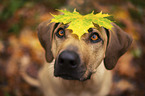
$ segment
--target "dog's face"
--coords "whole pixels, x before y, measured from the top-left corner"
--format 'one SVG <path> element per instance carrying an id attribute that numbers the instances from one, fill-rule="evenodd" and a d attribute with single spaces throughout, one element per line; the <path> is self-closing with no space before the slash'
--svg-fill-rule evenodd
<path id="1" fill-rule="evenodd" d="M 52 48 L 51 50 L 55 59 L 54 75 L 57 76 L 59 76 L 66 79 L 71 79 L 84 80 L 88 79 L 98 66 L 104 58 L 105 56 L 106 47 L 107 43 L 107 35 L 104 33 L 102 33 L 106 31 L 101 31 L 101 32 L 95 28 L 91 28 L 88 30 L 89 32 L 83 35 L 79 41 L 77 34 L 72 34 L 72 30 L 66 28 L 70 25 L 59 24 L 55 30 L 54 29 L 54 33 L 52 43 Z"/>
<path id="2" fill-rule="evenodd" d="M 125 32 L 121 32 L 123 31 L 117 27 L 119 26 L 113 25 L 118 29 L 114 28 L 114 31 L 120 31 L 116 33 L 114 32 L 110 33 L 109 31 L 103 28 L 90 28 L 87 33 L 83 34 L 79 40 L 77 34 L 73 34 L 71 30 L 66 28 L 70 25 L 69 24 L 63 25 L 65 24 L 57 23 L 52 23 L 48 25 L 48 21 L 39 25 L 38 32 L 39 39 L 42 45 L 46 51 L 46 58 L 48 62 L 51 62 L 53 58 L 55 59 L 54 70 L 54 76 L 59 77 L 61 77 L 65 79 L 74 80 L 78 80 L 83 81 L 88 79 L 91 77 L 92 73 L 94 73 L 103 60 L 105 61 L 105 67 L 108 69 L 112 69 L 115 65 L 119 57 L 126 52 L 126 51 L 130 45 L 132 40 Z M 117 53 L 111 53 L 111 50 L 115 52 Z M 118 40 L 116 41 L 113 40 Z"/>

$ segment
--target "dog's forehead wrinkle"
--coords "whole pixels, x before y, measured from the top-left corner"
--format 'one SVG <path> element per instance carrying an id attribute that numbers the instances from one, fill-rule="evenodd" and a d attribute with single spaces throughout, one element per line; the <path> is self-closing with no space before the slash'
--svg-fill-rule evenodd
<path id="1" fill-rule="evenodd" d="M 54 33 L 57 32 L 58 29 L 62 27 L 60 26 L 63 24 L 59 23 L 58 23 L 57 27 L 54 29 Z"/>

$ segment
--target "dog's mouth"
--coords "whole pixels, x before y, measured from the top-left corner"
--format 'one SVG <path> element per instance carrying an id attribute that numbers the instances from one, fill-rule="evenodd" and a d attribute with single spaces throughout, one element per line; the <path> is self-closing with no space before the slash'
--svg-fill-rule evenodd
<path id="1" fill-rule="evenodd" d="M 79 79 L 74 76 L 72 76 L 68 74 L 58 74 L 60 75 L 55 75 L 56 77 L 60 77 L 67 80 L 77 80 Z"/>
<path id="2" fill-rule="evenodd" d="M 67 80 L 74 80 L 85 81 L 89 79 L 90 79 L 91 76 L 86 77 L 88 78 L 81 77 L 83 78 L 79 78 L 65 74 L 62 74 L 55 77 L 60 77 Z"/>
<path id="3" fill-rule="evenodd" d="M 90 79 L 92 74 L 91 72 L 86 76 L 85 77 L 83 73 L 82 75 L 81 76 L 69 74 L 54 74 L 55 77 L 60 77 L 67 80 L 74 80 L 85 81 Z M 86 72 L 82 72 L 84 73 Z M 55 73 L 55 72 L 54 71 L 54 73 Z"/>

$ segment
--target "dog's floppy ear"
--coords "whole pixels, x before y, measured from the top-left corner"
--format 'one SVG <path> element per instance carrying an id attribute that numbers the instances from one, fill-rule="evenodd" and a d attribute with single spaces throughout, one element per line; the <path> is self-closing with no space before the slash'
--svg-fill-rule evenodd
<path id="1" fill-rule="evenodd" d="M 118 26 L 116 24 L 112 23 L 113 26 L 115 26 L 111 29 L 113 30 L 107 30 L 106 28 L 106 32 L 108 37 L 108 45 L 106 49 L 106 52 L 104 62 L 106 69 L 110 70 L 114 68 L 117 62 L 120 57 L 121 56 L 127 51 L 132 42 L 132 40 L 131 36 L 130 36 L 126 33 Z"/>
<path id="2" fill-rule="evenodd" d="M 37 29 L 38 31 L 38 37 L 40 41 L 41 44 L 45 50 L 45 55 L 47 62 L 51 62 L 53 59 L 53 55 L 51 51 L 52 43 L 52 38 L 53 32 L 55 28 L 55 24 L 57 23 L 50 23 L 50 19 L 49 21 L 47 21 L 40 23 Z"/>

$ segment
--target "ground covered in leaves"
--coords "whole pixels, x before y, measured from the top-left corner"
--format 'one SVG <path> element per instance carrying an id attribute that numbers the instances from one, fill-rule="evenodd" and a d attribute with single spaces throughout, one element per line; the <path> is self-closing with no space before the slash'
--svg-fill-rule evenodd
<path id="1" fill-rule="evenodd" d="M 145 96 L 145 71 L 144 73 L 145 67 L 145 29 L 144 31 L 145 25 L 145 2 L 142 0 L 134 1 L 136 0 L 130 0 L 126 1 L 122 0 L 110 0 L 108 3 L 104 0 L 54 0 L 54 3 L 50 0 L 41 2 L 38 0 L 34 1 L 22 0 L 23 2 L 20 0 L 11 0 L 8 3 L 6 0 L 2 0 L 0 4 L 0 96 L 42 96 L 42 92 L 36 87 L 32 86 L 25 81 L 20 74 L 21 68 L 23 68 L 22 64 L 28 63 L 29 65 L 26 71 L 33 77 L 37 78 L 38 71 L 43 65 L 45 61 L 44 55 L 44 51 L 39 42 L 37 37 L 36 30 L 37 25 L 41 22 L 50 19 L 52 16 L 48 13 L 50 12 L 54 14 L 60 14 L 53 9 L 67 8 L 69 10 L 76 8 L 83 14 L 89 13 L 96 8 L 96 12 L 102 11 L 105 13 L 109 13 L 114 16 L 114 21 L 124 30 L 133 37 L 134 40 L 130 49 L 127 53 L 120 58 L 116 67 L 113 71 L 114 76 L 113 79 L 113 84 L 112 89 L 110 93 L 111 96 Z"/>

